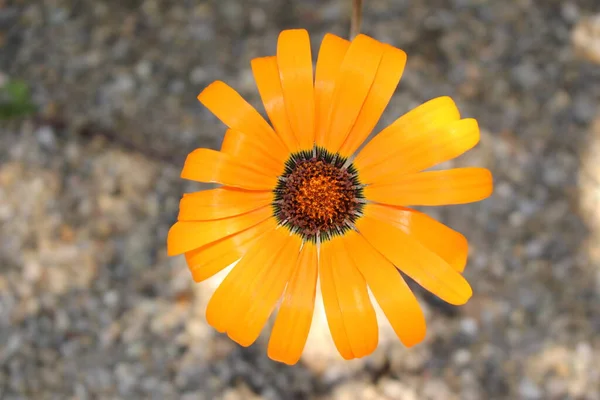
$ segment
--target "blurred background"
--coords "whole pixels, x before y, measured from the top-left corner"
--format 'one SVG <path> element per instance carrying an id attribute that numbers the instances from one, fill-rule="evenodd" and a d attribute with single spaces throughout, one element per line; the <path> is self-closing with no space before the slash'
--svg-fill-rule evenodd
<path id="1" fill-rule="evenodd" d="M 197 102 L 196 95 L 213 80 L 226 80 L 263 113 L 249 66 L 253 57 L 274 54 L 279 30 L 300 27 L 310 30 L 314 57 L 325 32 L 347 37 L 349 30 L 350 0 L 0 0 L 0 399 L 32 399 L 433 399 L 600 399 L 600 5 L 597 1 L 365 0 L 363 32 L 408 52 L 407 69 L 378 129 L 425 100 L 444 95 L 454 97 L 463 115 L 477 118 L 483 131 L 480 145 L 449 165 L 475 165 L 492 169 L 495 179 L 495 194 L 481 203 L 425 210 L 466 235 L 471 245 L 466 275 L 474 288 L 474 297 L 462 308 L 449 307 L 418 291 L 430 325 L 425 343 L 407 351 L 383 323 L 379 348 L 371 357 L 343 362 L 333 346 L 322 311 L 317 310 L 303 359 L 293 368 L 275 363 L 266 358 L 267 331 L 251 348 L 241 348 L 206 325 L 203 308 L 219 279 L 194 285 L 182 257 L 166 258 L 165 237 L 176 218 L 180 194 L 201 188 L 178 177 L 187 153 L 198 147 L 219 148 L 225 128 Z"/>

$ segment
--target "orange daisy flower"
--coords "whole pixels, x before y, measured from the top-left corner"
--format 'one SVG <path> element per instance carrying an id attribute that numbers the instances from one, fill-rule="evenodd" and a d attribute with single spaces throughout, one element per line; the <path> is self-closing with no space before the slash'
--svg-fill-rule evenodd
<path id="1" fill-rule="evenodd" d="M 456 305 L 464 304 L 472 295 L 471 287 L 461 274 L 466 264 L 468 245 L 464 236 L 427 216 L 405 206 L 433 206 L 481 201 L 492 193 L 491 171 L 481 168 L 462 168 L 421 172 L 437 164 L 455 158 L 475 146 L 479 140 L 479 128 L 475 119 L 461 119 L 455 103 L 448 97 L 435 98 L 405 114 L 373 138 L 354 156 L 355 152 L 372 131 L 395 90 L 407 61 L 405 52 L 361 34 L 351 42 L 328 33 L 322 41 L 314 74 L 309 37 L 305 30 L 285 30 L 279 35 L 276 56 L 253 59 L 251 65 L 258 89 L 272 126 L 232 88 L 219 81 L 210 84 L 197 98 L 228 127 L 220 152 L 202 148 L 189 153 L 181 175 L 183 179 L 221 184 L 215 189 L 182 195 L 178 220 L 168 232 L 168 255 L 184 254 L 194 280 L 200 282 L 238 261 L 209 301 L 205 315 L 209 324 L 244 347 L 254 343 L 278 303 L 279 308 L 268 344 L 268 356 L 291 365 L 299 360 L 311 325 L 318 278 L 329 328 L 338 351 L 346 360 L 370 354 L 378 345 L 378 325 L 368 292 L 369 288 L 403 344 L 411 347 L 424 339 L 426 328 L 425 316 L 398 269 L 444 301 Z"/>

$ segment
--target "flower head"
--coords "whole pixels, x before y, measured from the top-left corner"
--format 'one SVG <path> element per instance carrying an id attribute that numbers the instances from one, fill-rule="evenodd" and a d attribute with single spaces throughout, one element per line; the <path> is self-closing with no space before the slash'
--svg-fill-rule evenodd
<path id="1" fill-rule="evenodd" d="M 467 203 L 481 200 L 492 194 L 492 177 L 488 169 L 474 168 L 422 171 L 458 156 L 475 146 L 479 140 L 479 127 L 475 119 L 461 119 L 455 104 L 448 96 L 430 100 L 397 119 L 354 154 L 371 133 L 394 92 L 407 62 L 405 52 L 360 34 L 351 42 L 327 33 L 321 45 L 314 75 L 309 37 L 305 30 L 288 30 L 280 33 L 276 56 L 252 59 L 252 70 L 271 125 L 234 90 L 222 82 L 213 82 L 197 98 L 228 127 L 220 151 L 197 149 L 188 156 L 181 175 L 184 179 L 221 184 L 215 189 L 183 195 L 178 220 L 168 234 L 168 254 L 184 254 L 194 280 L 202 281 L 237 261 L 208 304 L 206 315 L 209 324 L 244 347 L 254 343 L 279 301 L 280 305 L 269 341 L 269 357 L 290 364 L 297 362 L 304 348 L 312 318 L 318 277 L 330 331 L 337 349 L 346 360 L 370 354 L 377 347 L 378 325 L 367 288 L 372 292 L 401 341 L 409 347 L 423 340 L 426 328 L 424 315 L 399 270 L 445 301 L 457 305 L 464 304 L 473 293 L 462 273 L 466 263 L 468 246 L 464 235 L 406 206 L 430 206 Z"/>

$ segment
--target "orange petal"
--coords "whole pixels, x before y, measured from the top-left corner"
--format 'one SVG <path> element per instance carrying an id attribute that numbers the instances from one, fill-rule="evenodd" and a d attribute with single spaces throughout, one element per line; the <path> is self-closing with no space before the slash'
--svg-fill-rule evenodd
<path id="1" fill-rule="evenodd" d="M 298 141 L 294 135 L 286 110 L 276 56 L 256 58 L 251 61 L 252 70 L 258 89 L 260 95 L 266 111 L 276 131 L 290 152 L 295 152 L 300 149 Z"/>
<path id="2" fill-rule="evenodd" d="M 411 347 L 424 339 L 426 331 L 426 323 L 424 315 L 414 295 L 396 268 L 367 242 L 361 235 L 354 231 L 350 231 L 342 239 L 344 243 L 346 250 L 365 279 L 373 294 L 397 335 L 405 346 Z"/>
<path id="3" fill-rule="evenodd" d="M 303 29 L 283 30 L 279 36 L 277 46 L 277 60 L 284 99 L 289 121 L 295 136 L 300 145 L 301 149 L 309 149 L 313 147 L 315 131 L 315 109 L 313 79 L 313 68 L 309 36 L 307 31 Z"/>
<path id="4" fill-rule="evenodd" d="M 339 306 L 348 340 L 355 358 L 359 358 L 372 353 L 378 345 L 378 326 L 375 312 L 368 294 L 366 281 L 359 271 L 345 248 L 341 238 L 334 238 L 329 249 L 331 253 L 333 261 L 332 269 Z"/>
<path id="5" fill-rule="evenodd" d="M 375 127 L 395 91 L 403 73 L 407 58 L 406 53 L 401 50 L 385 44 L 385 50 L 372 85 L 358 117 L 340 150 L 341 155 L 347 157 L 353 154 L 369 135 Z"/>
<path id="6" fill-rule="evenodd" d="M 272 190 L 275 186 L 277 182 L 277 176 L 273 174 L 268 175 L 261 171 L 255 170 L 256 166 L 247 164 L 243 164 L 229 155 L 215 150 L 201 148 L 196 150 L 189 154 L 185 162 L 181 175 L 182 178 L 202 182 L 213 182 L 235 187 L 253 190 Z"/>
<path id="7" fill-rule="evenodd" d="M 277 224 L 274 218 L 270 218 L 250 228 L 238 233 L 224 238 L 197 249 L 185 253 L 185 258 L 193 278 L 195 282 L 200 282 L 212 276 L 241 258 L 261 235 L 269 231 L 274 230 Z"/>
<path id="8" fill-rule="evenodd" d="M 364 195 L 368 200 L 391 205 L 415 205 L 432 206 L 469 203 L 482 200 L 490 196 L 493 190 L 492 173 L 487 169 L 470 167 L 436 171 L 422 172 L 399 176 L 393 184 L 374 184 L 364 189 Z"/>
<path id="9" fill-rule="evenodd" d="M 401 154 L 401 150 L 403 143 L 416 140 L 425 132 L 434 131 L 460 118 L 459 112 L 453 100 L 449 97 L 439 97 L 422 104 L 404 115 L 383 130 L 370 141 L 365 146 L 359 153 L 354 161 L 355 166 L 361 171 L 365 171 L 370 165 L 385 163 L 388 159 L 396 154 Z"/>
<path id="10" fill-rule="evenodd" d="M 244 133 L 264 143 L 272 149 L 273 154 L 277 154 L 278 158 L 285 159 L 286 150 L 281 140 L 275 133 L 271 127 L 256 110 L 247 102 L 232 88 L 223 82 L 219 81 L 215 81 L 203 90 L 198 96 L 198 100 L 226 125 L 230 128 Z"/>
<path id="11" fill-rule="evenodd" d="M 226 133 L 221 148 L 221 152 L 228 154 L 238 161 L 245 164 L 251 165 L 257 170 L 267 175 L 274 175 L 278 176 L 282 174 L 284 169 L 284 164 L 287 159 L 287 153 L 271 152 L 264 142 L 258 140 L 239 131 L 229 129 Z M 279 159 L 278 156 L 285 156 L 285 158 Z"/>
<path id="12" fill-rule="evenodd" d="M 427 290 L 449 303 L 457 305 L 466 303 L 472 294 L 471 288 L 463 276 L 455 270 L 442 258 L 417 241 L 415 237 L 406 233 L 390 224 L 374 218 L 370 216 L 370 205 L 365 205 L 365 215 L 357 221 L 356 225 L 359 231 L 369 242 L 375 248 L 398 268 Z"/>
<path id="13" fill-rule="evenodd" d="M 360 34 L 351 43 L 341 65 L 335 86 L 328 122 L 328 127 L 325 146 L 329 151 L 337 152 L 347 137 L 359 114 L 375 78 L 385 47 L 384 45 L 367 36 Z"/>
<path id="14" fill-rule="evenodd" d="M 262 270 L 267 266 L 271 266 L 274 259 L 288 238 L 284 229 L 276 229 L 268 232 L 255 242 L 218 287 L 209 301 L 206 311 L 207 322 L 219 332 L 225 332 L 238 322 L 240 316 L 248 306 L 247 299 L 247 290 L 260 276 Z"/>
<path id="15" fill-rule="evenodd" d="M 325 140 L 329 126 L 328 121 L 330 108 L 332 103 L 335 86 L 335 82 L 345 55 L 350 44 L 350 42 L 335 35 L 327 33 L 324 38 L 321 44 L 316 65 L 315 78 L 315 86 L 316 124 L 316 144 L 319 146 L 325 146 Z"/>
<path id="16" fill-rule="evenodd" d="M 389 223 L 402 230 L 407 234 L 411 235 L 418 241 L 430 250 L 434 252 L 451 265 L 457 272 L 463 272 L 467 261 L 468 251 L 468 243 L 465 237 L 461 234 L 421 212 L 407 208 L 383 205 L 372 204 L 370 207 L 370 216 Z"/>
<path id="17" fill-rule="evenodd" d="M 186 221 L 176 222 L 169 231 L 167 240 L 168 256 L 178 255 L 200 247 L 246 229 L 273 216 L 271 207 L 264 207 L 251 212 L 229 218 L 207 221 L 196 221 L 190 222 Z"/>
<path id="18" fill-rule="evenodd" d="M 398 143 L 396 154 L 383 163 L 375 164 L 361 171 L 361 182 L 365 184 L 373 183 L 382 184 L 395 182 L 398 175 L 417 172 L 421 171 L 459 156 L 473 147 L 478 143 L 480 135 L 477 121 L 469 118 L 450 122 L 446 125 L 434 130 L 424 131 L 421 135 L 412 137 Z"/>
<path id="19" fill-rule="evenodd" d="M 273 198 L 273 193 L 268 191 L 250 191 L 226 187 L 222 187 L 216 189 L 184 194 L 180 202 L 179 221 L 202 221 L 211 220 L 229 217 L 241 214 L 266 206 L 272 202 Z"/>
<path id="20" fill-rule="evenodd" d="M 303 351 L 309 332 L 312 320 L 316 293 L 317 271 L 317 250 L 314 244 L 307 242 L 302 249 L 291 278 L 289 282 L 273 327 L 268 346 L 268 355 L 271 359 L 291 365 L 297 363 Z"/>
<path id="21" fill-rule="evenodd" d="M 231 324 L 227 331 L 229 337 L 242 346 L 249 346 L 257 339 L 261 331 L 282 295 L 286 286 L 290 279 L 297 261 L 302 241 L 297 235 L 281 232 L 288 235 L 274 260 L 264 265 L 260 273 L 252 283 L 248 283 L 247 287 L 240 297 L 239 305 L 241 313 Z"/>
<path id="22" fill-rule="evenodd" d="M 344 359 L 349 360 L 355 358 L 344 323 L 341 308 L 338 299 L 334 275 L 334 269 L 335 267 L 333 253 L 330 240 L 321 244 L 319 256 L 319 274 L 323 303 L 329 328 L 335 345 L 340 354 Z"/>

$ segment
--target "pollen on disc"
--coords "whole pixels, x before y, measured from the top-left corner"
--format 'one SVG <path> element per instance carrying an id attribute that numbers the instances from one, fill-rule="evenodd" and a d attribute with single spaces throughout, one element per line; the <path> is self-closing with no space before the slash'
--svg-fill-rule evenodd
<path id="1" fill-rule="evenodd" d="M 274 209 L 274 215 L 281 224 L 288 227 L 291 231 L 300 235 L 306 240 L 326 240 L 337 234 L 341 234 L 352 228 L 355 221 L 361 215 L 364 196 L 355 168 L 350 164 L 346 165 L 346 159 L 320 148 L 315 148 L 311 151 L 304 151 L 292 154 L 286 164 L 286 169 L 275 190 Z"/>

